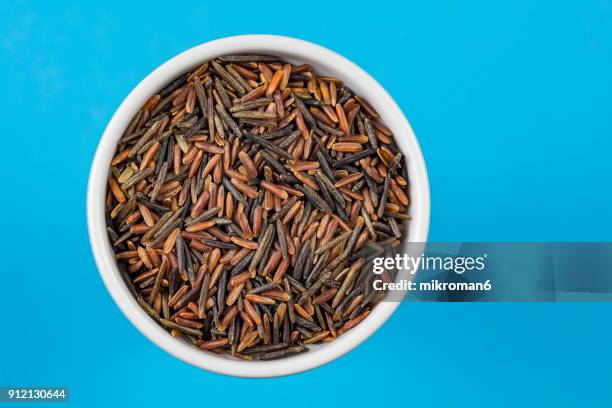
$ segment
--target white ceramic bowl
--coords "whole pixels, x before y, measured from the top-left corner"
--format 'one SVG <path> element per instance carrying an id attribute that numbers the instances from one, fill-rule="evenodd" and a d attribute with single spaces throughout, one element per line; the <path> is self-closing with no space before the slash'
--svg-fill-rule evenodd
<path id="1" fill-rule="evenodd" d="M 89 236 L 98 269 L 108 290 L 119 307 L 132 323 L 148 338 L 170 354 L 197 367 L 223 374 L 244 377 L 272 377 L 301 372 L 324 364 L 348 352 L 369 337 L 388 319 L 398 306 L 399 302 L 385 302 L 378 304 L 364 321 L 332 342 L 312 348 L 309 352 L 276 361 L 245 361 L 206 353 L 183 341 L 174 338 L 147 315 L 131 295 L 118 270 L 106 232 L 104 211 L 106 184 L 110 162 L 114 154 L 117 143 L 132 117 L 148 99 L 177 76 L 198 66 L 203 62 L 219 55 L 242 53 L 275 54 L 292 63 L 308 63 L 319 73 L 340 78 L 357 94 L 363 96 L 379 112 L 382 122 L 392 130 L 398 146 L 406 157 L 410 182 L 410 195 L 412 201 L 409 212 L 412 217 L 408 227 L 408 242 L 425 242 L 427 238 L 430 213 L 429 185 L 425 164 L 418 142 L 410 125 L 398 106 L 385 90 L 369 74 L 347 59 L 332 51 L 309 42 L 287 37 L 268 35 L 245 35 L 225 38 L 205 43 L 185 51 L 166 62 L 146 77 L 126 98 L 112 117 L 99 143 L 90 172 L 87 199 L 87 213 Z"/>

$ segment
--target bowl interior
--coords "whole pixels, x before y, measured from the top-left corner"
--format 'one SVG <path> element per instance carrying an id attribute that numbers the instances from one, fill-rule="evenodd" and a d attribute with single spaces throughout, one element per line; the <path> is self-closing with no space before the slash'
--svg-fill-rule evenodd
<path id="1" fill-rule="evenodd" d="M 179 75 L 194 69 L 205 61 L 220 55 L 236 53 L 259 53 L 274 54 L 293 64 L 309 63 L 318 74 L 334 76 L 341 79 L 357 94 L 365 98 L 379 113 L 381 122 L 392 130 L 398 147 L 406 157 L 410 187 L 411 204 L 408 212 L 412 219 L 407 225 L 407 234 L 405 242 L 426 242 L 429 220 L 429 189 L 426 169 L 418 142 L 408 122 L 397 105 L 381 86 L 364 71 L 342 56 L 314 44 L 291 38 L 265 35 L 251 35 L 227 38 L 210 42 L 188 50 L 165 63 L 144 79 L 125 99 L 109 123 L 101 140 L 91 170 L 88 192 L 88 221 L 91 244 L 100 273 L 109 291 L 120 308 L 140 331 L 166 351 L 185 361 L 202 368 L 225 374 L 249 377 L 263 377 L 285 375 L 306 370 L 325 363 L 349 351 L 378 329 L 398 306 L 398 302 L 383 302 L 374 307 L 370 315 L 361 323 L 332 342 L 311 347 L 309 352 L 275 361 L 258 361 L 248 362 L 225 356 L 220 356 L 200 351 L 192 345 L 174 338 L 157 324 L 136 302 L 123 280 L 115 262 L 112 249 L 105 231 L 104 202 L 109 165 L 115 151 L 116 144 L 133 116 L 148 99 Z"/>

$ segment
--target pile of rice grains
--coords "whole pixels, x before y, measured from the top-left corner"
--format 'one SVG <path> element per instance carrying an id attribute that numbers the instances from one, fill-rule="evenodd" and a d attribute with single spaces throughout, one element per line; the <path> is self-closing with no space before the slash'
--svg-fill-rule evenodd
<path id="1" fill-rule="evenodd" d="M 366 265 L 375 256 L 401 243 L 409 202 L 406 166 L 389 129 L 382 124 L 375 109 L 336 78 L 316 75 L 309 65 L 291 65 L 272 55 L 227 55 L 205 63 L 192 72 L 182 75 L 148 100 L 131 121 L 119 142 L 110 168 L 106 201 L 107 230 L 122 274 L 139 304 L 166 330 L 204 350 L 250 360 L 270 360 L 308 351 L 307 345 L 331 341 L 364 320 L 385 294 L 372 289 Z"/>

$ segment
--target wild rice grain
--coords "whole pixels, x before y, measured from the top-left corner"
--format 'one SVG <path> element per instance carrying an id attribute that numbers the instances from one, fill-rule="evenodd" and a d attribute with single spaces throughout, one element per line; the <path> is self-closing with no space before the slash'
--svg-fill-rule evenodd
<path id="1" fill-rule="evenodd" d="M 173 336 L 184 338 L 202 350 L 246 359 L 272 360 L 307 351 L 308 344 L 329 342 L 364 320 L 384 294 L 366 288 L 363 278 L 368 261 L 400 243 L 410 202 L 406 167 L 387 127 L 381 122 L 375 109 L 335 78 L 316 75 L 309 65 L 293 66 L 272 55 L 227 55 L 205 62 L 192 72 L 185 73 L 150 98 L 128 124 L 110 164 L 106 200 L 107 228 L 122 275 L 140 306 Z"/>

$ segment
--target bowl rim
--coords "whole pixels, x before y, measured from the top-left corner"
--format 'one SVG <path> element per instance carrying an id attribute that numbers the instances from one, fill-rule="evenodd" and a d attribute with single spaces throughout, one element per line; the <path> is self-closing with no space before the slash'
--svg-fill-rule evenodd
<path id="1" fill-rule="evenodd" d="M 391 125 L 388 119 L 383 120 L 393 131 L 395 135 L 404 134 L 403 139 L 395 140 L 408 161 L 410 193 L 413 200 L 409 210 L 413 217 L 409 225 L 408 242 L 427 242 L 430 214 L 430 194 L 426 165 L 418 142 L 410 124 L 395 101 L 377 81 L 361 68 L 346 58 L 322 46 L 292 37 L 263 34 L 252 34 L 227 37 L 207 42 L 189 49 L 166 61 L 143 79 L 124 99 L 111 118 L 100 140 L 91 166 L 87 191 L 87 217 L 89 238 L 96 265 L 107 289 L 120 310 L 143 335 L 168 353 L 194 366 L 217 373 L 241 377 L 275 377 L 298 373 L 320 366 L 347 353 L 377 331 L 399 306 L 399 302 L 383 302 L 377 305 L 363 322 L 335 340 L 307 353 L 272 361 L 242 361 L 203 352 L 189 344 L 175 339 L 146 313 L 131 294 L 118 269 L 106 232 L 104 205 L 109 164 L 115 152 L 116 144 L 132 117 L 148 98 L 177 76 L 215 56 L 234 53 L 268 53 L 278 55 L 289 60 L 293 59 L 312 64 L 319 72 L 329 70 L 342 72 L 341 78 L 351 83 L 351 88 L 358 94 L 362 95 L 378 110 L 382 117 L 393 118 Z"/>

